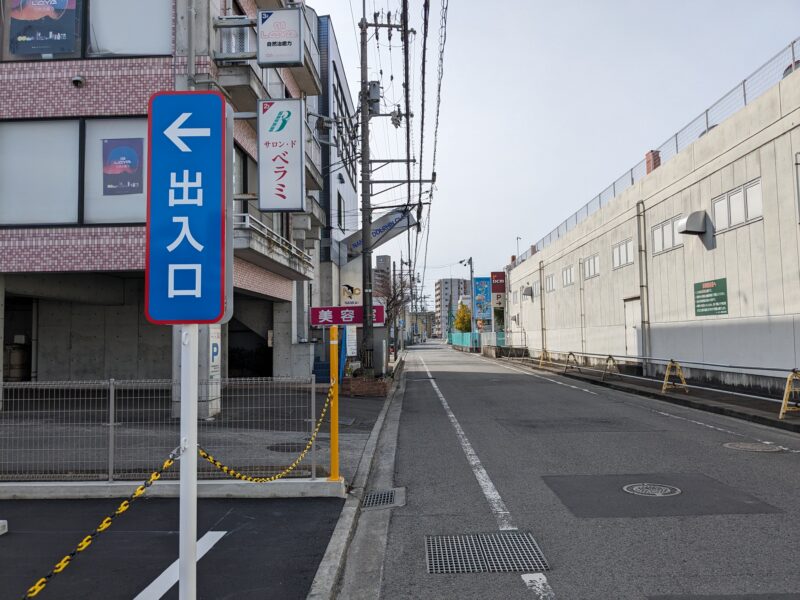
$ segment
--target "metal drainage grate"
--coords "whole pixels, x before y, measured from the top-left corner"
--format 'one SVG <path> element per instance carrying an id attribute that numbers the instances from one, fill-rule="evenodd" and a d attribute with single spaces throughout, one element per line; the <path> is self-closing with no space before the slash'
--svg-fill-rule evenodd
<path id="1" fill-rule="evenodd" d="M 497 572 L 542 572 L 550 569 L 532 534 L 528 532 L 511 531 L 487 534 L 426 536 L 426 559 L 428 573 L 439 574 Z"/>
<path id="2" fill-rule="evenodd" d="M 757 452 L 781 452 L 782 448 L 774 445 L 760 442 L 750 443 L 752 442 L 731 442 L 723 444 L 725 448 L 744 451 Z"/>
<path id="3" fill-rule="evenodd" d="M 362 500 L 362 508 L 381 508 L 394 505 L 395 501 L 395 489 L 390 489 L 392 490 L 370 492 L 365 495 Z"/>

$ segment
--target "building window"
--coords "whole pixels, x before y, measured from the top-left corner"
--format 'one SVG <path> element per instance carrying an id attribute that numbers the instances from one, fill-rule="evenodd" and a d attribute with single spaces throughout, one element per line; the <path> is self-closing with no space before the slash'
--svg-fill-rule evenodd
<path id="1" fill-rule="evenodd" d="M 341 193 L 337 192 L 337 220 L 339 229 L 343 231 L 345 230 L 345 207 L 344 200 Z"/>
<path id="2" fill-rule="evenodd" d="M 0 41 L 2 48 L 0 55 L 5 60 L 35 60 L 59 58 L 81 58 L 83 45 L 82 30 L 84 4 L 83 0 L 52 2 L 21 2 L 17 0 L 0 0 Z"/>
<path id="3" fill-rule="evenodd" d="M 632 239 L 627 240 L 617 244 L 612 247 L 612 268 L 615 269 L 628 265 L 633 264 L 634 260 L 634 255 Z"/>
<path id="4" fill-rule="evenodd" d="M 58 120 L 54 121 L 25 121 L 0 123 L 0 225 L 41 224 L 76 224 L 79 219 L 79 194 L 80 160 L 79 152 L 80 124 L 79 120 Z M 98 164 L 98 173 L 102 172 Z"/>
<path id="5" fill-rule="evenodd" d="M 659 224 L 652 228 L 653 250 L 653 254 L 665 252 L 677 247 L 682 246 L 683 242 L 680 238 L 680 234 L 677 233 L 677 225 L 682 216 L 681 214 Z"/>
<path id="6" fill-rule="evenodd" d="M 555 289 L 555 285 L 554 274 L 550 274 L 545 277 L 545 286 L 546 292 L 553 292 Z"/>
<path id="7" fill-rule="evenodd" d="M 512 301 L 515 305 L 519 303 L 518 291 L 515 290 L 513 293 L 513 299 Z"/>
<path id="8" fill-rule="evenodd" d="M 133 2 L 126 0 L 91 0 L 89 4 L 89 23 L 87 56 L 110 56 L 114 55 L 135 56 L 172 55 L 173 8 L 172 3 L 161 0 L 137 0 Z"/>
<path id="9" fill-rule="evenodd" d="M 712 214 L 714 221 L 715 232 L 720 232 L 735 226 L 756 220 L 763 216 L 763 210 L 762 193 L 760 179 L 735 189 L 712 201 Z"/>
<path id="10" fill-rule="evenodd" d="M 562 269 L 562 278 L 563 286 L 566 287 L 574 283 L 574 271 L 573 264 L 569 266 Z"/>
<path id="11" fill-rule="evenodd" d="M 532 288 L 533 292 L 533 296 L 531 297 L 537 297 L 539 296 L 541 292 L 541 288 L 540 283 L 539 281 L 535 281 L 533 284 Z"/>
<path id="12" fill-rule="evenodd" d="M 588 279 L 599 276 L 599 253 L 589 257 L 584 261 L 584 279 Z"/>

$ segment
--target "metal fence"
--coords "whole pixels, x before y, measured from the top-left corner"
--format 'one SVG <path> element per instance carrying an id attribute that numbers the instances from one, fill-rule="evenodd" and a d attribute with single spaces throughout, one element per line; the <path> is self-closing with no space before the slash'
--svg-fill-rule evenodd
<path id="1" fill-rule="evenodd" d="M 706 110 L 656 148 L 662 165 L 688 146 L 768 90 L 800 67 L 800 38 L 797 38 Z M 515 260 L 515 266 L 567 234 L 571 230 L 614 198 L 643 178 L 647 173 L 645 159 L 621 175 L 604 190 L 574 213 Z"/>
<path id="2" fill-rule="evenodd" d="M 3 383 L 0 407 L 0 481 L 91 480 L 138 480 L 147 476 L 179 443 L 179 385 L 171 380 L 134 381 Z M 315 405 L 315 386 L 312 378 L 260 378 L 256 379 L 229 379 L 199 382 L 201 413 L 209 416 L 199 420 L 199 443 L 216 457 L 244 473 L 258 477 L 269 476 L 287 467 L 306 446 L 321 408 Z M 318 451 L 319 439 L 304 462 L 288 476 L 293 477 L 317 476 L 317 462 L 327 459 L 327 449 Z M 205 461 L 198 461 L 198 478 L 217 479 L 227 477 Z M 164 478 L 178 478 L 178 469 L 164 473 Z"/>
<path id="3" fill-rule="evenodd" d="M 479 334 L 478 332 L 450 332 L 448 335 L 448 344 L 455 345 L 463 347 L 476 348 L 480 347 Z"/>

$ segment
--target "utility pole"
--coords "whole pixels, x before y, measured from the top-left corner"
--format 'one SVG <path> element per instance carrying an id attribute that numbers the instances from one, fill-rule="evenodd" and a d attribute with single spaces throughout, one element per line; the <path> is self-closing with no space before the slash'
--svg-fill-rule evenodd
<path id="1" fill-rule="evenodd" d="M 374 335 L 372 305 L 372 260 L 371 233 L 371 200 L 369 130 L 368 52 L 368 41 L 366 13 L 366 0 L 362 4 L 362 19 L 360 23 L 361 35 L 360 39 L 361 69 L 360 116 L 361 138 L 361 184 L 362 216 L 362 259 L 363 357 L 362 364 L 366 377 L 374 377 L 373 353 L 374 349 Z"/>

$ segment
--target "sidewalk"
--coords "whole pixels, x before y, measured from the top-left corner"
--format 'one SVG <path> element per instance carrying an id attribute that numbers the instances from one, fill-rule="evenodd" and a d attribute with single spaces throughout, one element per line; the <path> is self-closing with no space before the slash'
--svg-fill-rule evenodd
<path id="1" fill-rule="evenodd" d="M 789 431 L 800 433 L 800 417 L 791 412 L 783 421 L 778 419 L 780 402 L 754 398 L 735 396 L 723 390 L 710 390 L 690 388 L 688 394 L 680 389 L 661 394 L 662 381 L 646 381 L 613 374 L 605 376 L 605 381 L 601 381 L 602 373 L 572 366 L 565 373 L 563 365 L 549 365 L 539 368 L 537 359 L 495 359 L 504 362 L 508 362 L 519 366 L 557 373 L 570 378 L 591 383 L 612 389 L 644 396 L 713 413 L 721 414 Z"/>

